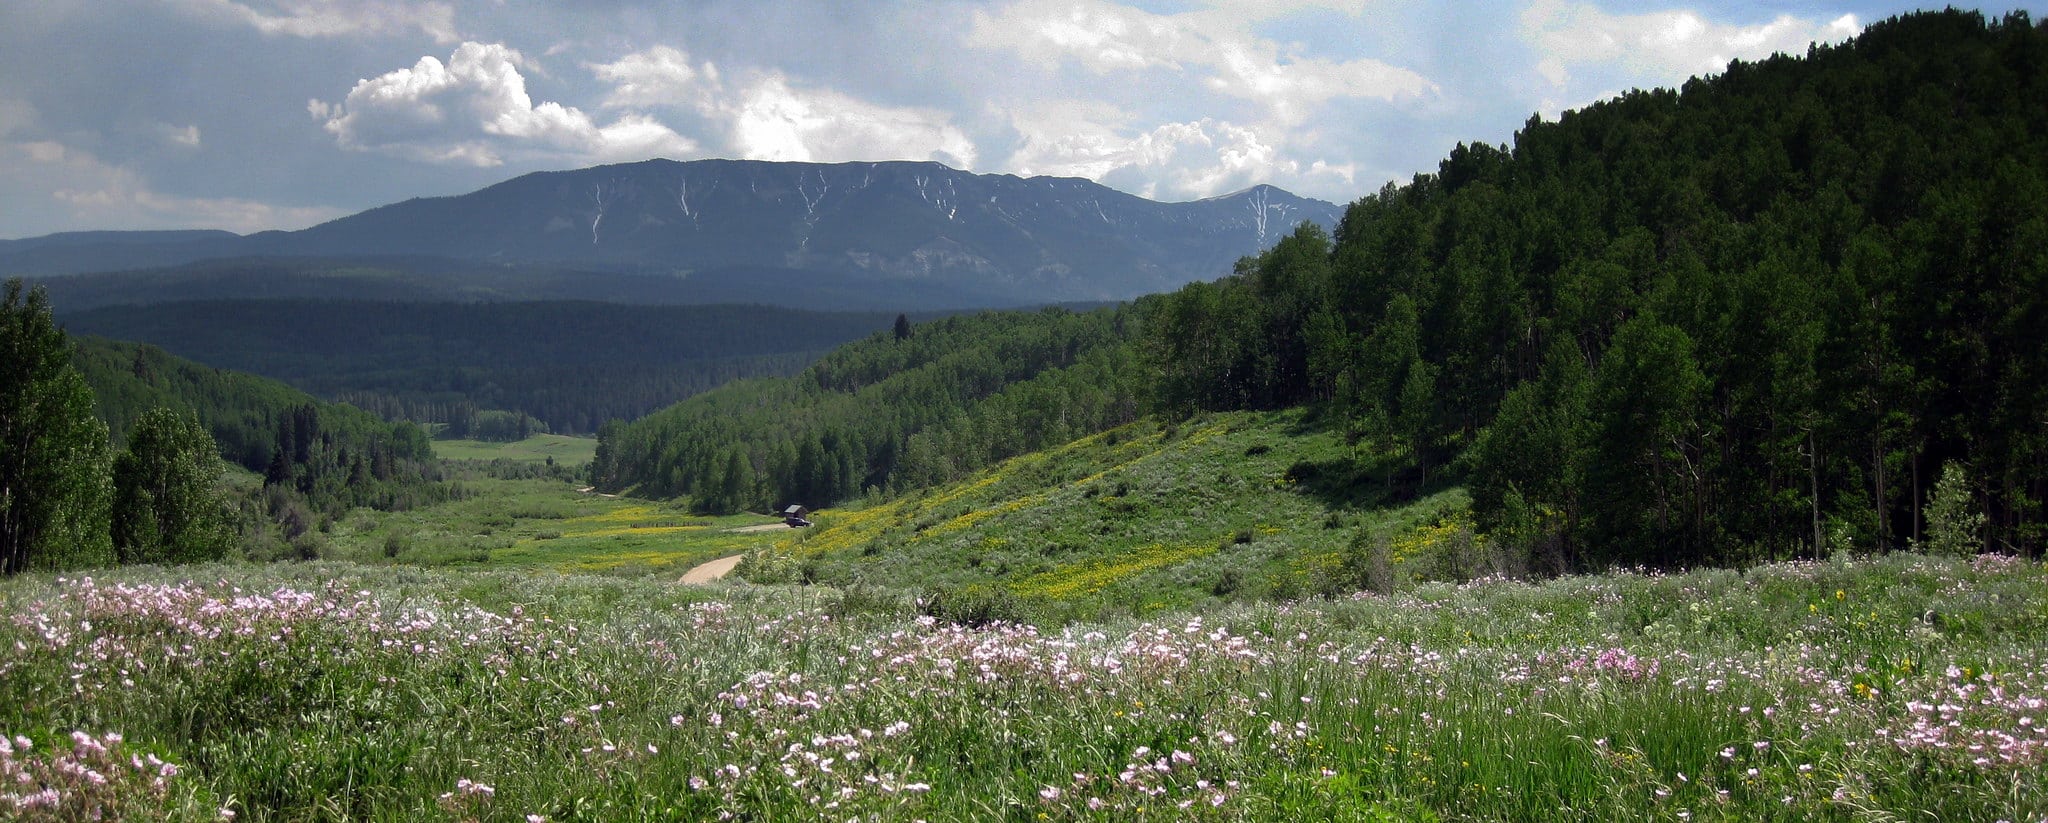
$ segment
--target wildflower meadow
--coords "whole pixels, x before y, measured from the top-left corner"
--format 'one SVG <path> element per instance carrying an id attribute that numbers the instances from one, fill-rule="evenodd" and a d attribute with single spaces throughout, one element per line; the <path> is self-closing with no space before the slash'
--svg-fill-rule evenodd
<path id="1" fill-rule="evenodd" d="M 1901 554 L 1850 562 L 1807 562 L 1677 575 L 1624 573 L 1528 583 L 1495 579 L 1289 604 L 1247 604 L 1118 623 L 967 628 L 919 615 L 911 597 L 822 587 L 680 586 L 655 580 L 322 563 L 125 569 L 87 576 L 25 575 L 0 587 L 0 818 L 222 820 L 1866 820 L 2033 821 L 2047 818 L 2048 572 L 2041 563 L 1987 555 L 1970 561 Z"/>

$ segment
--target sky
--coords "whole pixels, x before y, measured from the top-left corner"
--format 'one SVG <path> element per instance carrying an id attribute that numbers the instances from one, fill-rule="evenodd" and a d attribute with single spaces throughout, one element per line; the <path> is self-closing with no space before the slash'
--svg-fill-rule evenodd
<path id="1" fill-rule="evenodd" d="M 12 0 L 0 3 L 0 239 L 91 229 L 297 229 L 392 201 L 469 192 L 525 173 L 649 159 L 737 158 L 815 162 L 930 160 L 977 172 L 1082 177 L 1152 199 L 1179 201 L 1225 194 L 1262 182 L 1341 204 L 1428 170 L 1458 142 L 1508 143 L 1523 124 L 1633 88 L 1672 87 L 1729 63 L 1851 38 L 1867 24 L 1916 8 L 1899 3 L 1730 0 L 1673 5 L 1573 0 L 1414 2 L 1407 0 L 555 0 Z M 2040 20 L 2044 1 L 1991 9 L 2025 8 Z"/>

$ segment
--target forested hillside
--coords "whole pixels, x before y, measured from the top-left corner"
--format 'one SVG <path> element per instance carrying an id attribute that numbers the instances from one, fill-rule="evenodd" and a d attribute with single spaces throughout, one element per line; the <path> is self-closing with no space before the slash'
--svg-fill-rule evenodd
<path id="1" fill-rule="evenodd" d="M 2048 112 L 2048 32 L 2018 13 L 1996 22 L 1953 10 L 1884 20 L 1847 44 L 1747 64 L 1673 90 L 1635 91 L 1548 122 L 1533 118 L 1509 146 L 1461 145 L 1435 171 L 1356 202 L 1333 237 L 1306 228 L 1223 281 L 1182 289 L 1148 323 L 1165 410 L 1265 408 L 1326 401 L 1368 448 L 1410 453 L 1418 487 L 1446 464 L 1467 472 L 1481 526 L 1553 568 L 1721 563 L 1924 541 L 1932 518 L 1995 547 L 2038 553 L 2048 532 Z M 1952 465 L 1947 506 L 1930 513 L 1938 478 Z M 1967 512 L 1989 513 L 1980 532 Z"/>
<path id="2" fill-rule="evenodd" d="M 431 447 L 423 430 L 409 423 L 387 423 L 369 413 L 345 404 L 326 403 L 276 381 L 201 365 L 175 357 L 151 346 L 91 337 L 77 337 L 71 360 L 93 392 L 97 414 L 107 424 L 115 447 L 121 446 L 133 424 L 155 408 L 194 418 L 209 431 L 223 459 L 266 476 L 266 484 L 292 490 L 321 510 L 363 505 L 381 508 L 404 507 L 446 496 L 432 481 L 438 479 Z"/>
<path id="3" fill-rule="evenodd" d="M 632 419 L 737 378 L 793 375 L 828 349 L 889 326 L 894 313 L 825 313 L 759 306 L 631 306 L 586 302 L 454 303 L 288 300 L 227 300 L 110 307 L 63 315 L 70 330 L 150 343 L 195 361 L 279 379 L 322 398 L 343 399 L 389 418 L 441 423 L 485 408 L 527 413 L 559 433 L 591 433 L 607 419 Z"/>
<path id="4" fill-rule="evenodd" d="M 790 503 L 821 505 L 865 492 L 921 487 L 959 477 L 1000 459 L 1062 443 L 1136 418 L 1144 408 L 1147 383 L 1130 342 L 1136 332 L 1136 310 L 1122 307 L 1081 313 L 1054 308 L 1032 313 L 988 313 L 899 326 L 839 349 L 794 378 L 737 382 L 624 426 L 604 428 L 593 471 L 599 486 L 664 496 L 690 495 L 700 511 L 727 512 Z"/>

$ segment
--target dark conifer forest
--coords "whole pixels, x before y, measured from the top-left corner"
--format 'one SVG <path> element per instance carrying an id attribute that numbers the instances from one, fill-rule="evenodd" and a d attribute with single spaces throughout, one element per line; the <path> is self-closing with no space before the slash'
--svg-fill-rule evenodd
<path id="1" fill-rule="evenodd" d="M 580 301 L 476 303 L 291 300 L 197 300 L 164 304 L 104 306 L 63 316 L 68 330 L 153 344 L 184 358 L 281 380 L 322 398 L 340 399 L 389 419 L 458 424 L 464 436 L 479 413 L 497 409 L 525 416 L 544 430 L 587 435 L 610 418 L 632 419 L 737 378 L 792 375 L 833 347 L 890 325 L 892 312 L 810 312 L 767 306 L 639 306 Z"/>
<path id="2" fill-rule="evenodd" d="M 1162 379 L 1160 407 L 1174 413 L 1321 402 L 1371 445 L 1407 451 L 1419 483 L 1441 465 L 1467 472 L 1481 526 L 1561 568 L 1722 563 L 1818 554 L 1832 547 L 1901 547 L 1924 536 L 1925 506 L 1942 467 L 1956 464 L 1989 517 L 1988 544 L 2038 554 L 2048 516 L 2048 126 L 2048 33 L 2020 13 L 1990 23 L 1975 13 L 1948 11 L 1884 20 L 1846 44 L 1729 68 L 1676 90 L 1635 91 L 1548 122 L 1532 118 L 1509 146 L 1462 145 L 1429 173 L 1354 203 L 1333 238 L 1306 228 L 1219 283 L 1193 286 L 1159 302 L 1150 329 Z"/>

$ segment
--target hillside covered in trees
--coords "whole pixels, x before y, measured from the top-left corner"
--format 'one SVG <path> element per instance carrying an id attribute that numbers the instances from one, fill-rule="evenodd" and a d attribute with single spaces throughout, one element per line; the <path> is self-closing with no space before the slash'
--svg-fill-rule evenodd
<path id="1" fill-rule="evenodd" d="M 845 349 L 794 380 L 737 384 L 608 434 L 598 468 L 604 486 L 692 496 L 711 511 L 794 499 L 814 506 L 874 488 L 912 490 L 1008 455 L 1122 422 L 1141 410 L 1179 417 L 1213 411 L 1311 406 L 1353 443 L 1355 465 L 1311 470 L 1365 473 L 1409 496 L 1449 483 L 1469 484 L 1480 526 L 1523 567 L 1558 569 L 1731 563 L 1925 542 L 1932 517 L 1993 547 L 2039 553 L 2048 521 L 2048 113 L 2048 33 L 2020 13 L 1998 20 L 1952 10 L 1883 20 L 1850 43 L 1744 64 L 1673 90 L 1635 91 L 1548 122 L 1534 117 L 1509 145 L 1463 144 L 1430 172 L 1357 201 L 1333 235 L 1307 225 L 1227 277 L 1098 314 L 963 318 L 904 342 L 880 336 Z M 1945 473 L 1949 504 L 1929 511 Z M 1057 342 L 1085 326 L 1084 346 Z"/>
<path id="2" fill-rule="evenodd" d="M 958 478 L 994 461 L 1054 445 L 1134 419 L 1143 411 L 1146 380 L 1130 342 L 1136 330 L 1136 309 L 1110 308 L 1081 313 L 1056 308 L 1030 313 L 994 313 L 952 317 L 913 326 L 907 322 L 839 349 L 793 378 L 739 381 L 627 425 L 604 427 L 592 474 L 600 488 L 663 496 L 689 495 L 701 511 L 723 513 L 795 502 L 821 504 L 875 491 L 914 489 Z"/>
<path id="3" fill-rule="evenodd" d="M 1509 146 L 1462 145 L 1430 173 L 1355 203 L 1333 237 L 1307 228 L 1220 283 L 1192 286 L 1163 301 L 1148 326 L 1161 369 L 1160 406 L 1174 413 L 1323 402 L 1369 447 L 1407 452 L 1418 484 L 1445 463 L 1467 472 L 1481 526 L 1554 568 L 1722 563 L 1879 546 L 1900 547 L 1928 535 L 1928 502 L 1945 466 L 1954 466 L 1991 546 L 2038 554 L 2048 533 L 2048 157 L 2048 32 L 2019 12 L 1995 22 L 1949 10 L 1880 21 L 1850 43 L 1728 68 L 1677 90 L 1633 91 L 1549 123 L 1533 118 Z"/>
<path id="4" fill-rule="evenodd" d="M 105 422 L 116 446 L 124 442 L 135 422 L 153 410 L 165 409 L 197 421 L 211 436 L 224 460 L 265 476 L 267 485 L 289 488 L 320 510 L 339 511 L 350 507 L 403 508 L 444 498 L 432 449 L 423 430 L 408 422 L 389 423 L 348 404 L 326 403 L 278 381 L 194 363 L 148 345 L 83 336 L 73 341 L 72 362 L 93 392 L 96 415 Z"/>
<path id="5" fill-rule="evenodd" d="M 98 416 L 108 424 L 113 441 L 121 444 L 135 421 L 152 408 L 167 408 L 196 417 L 207 424 L 225 459 L 259 473 L 269 465 L 278 440 L 279 420 L 291 417 L 302 407 L 312 407 L 315 429 L 342 448 L 367 454 L 382 453 L 396 460 L 430 461 L 433 455 L 424 433 L 412 424 L 391 424 L 350 405 L 325 403 L 304 392 L 274 380 L 199 364 L 167 353 L 153 346 L 96 337 L 74 337 L 72 360 L 94 392 Z"/>

